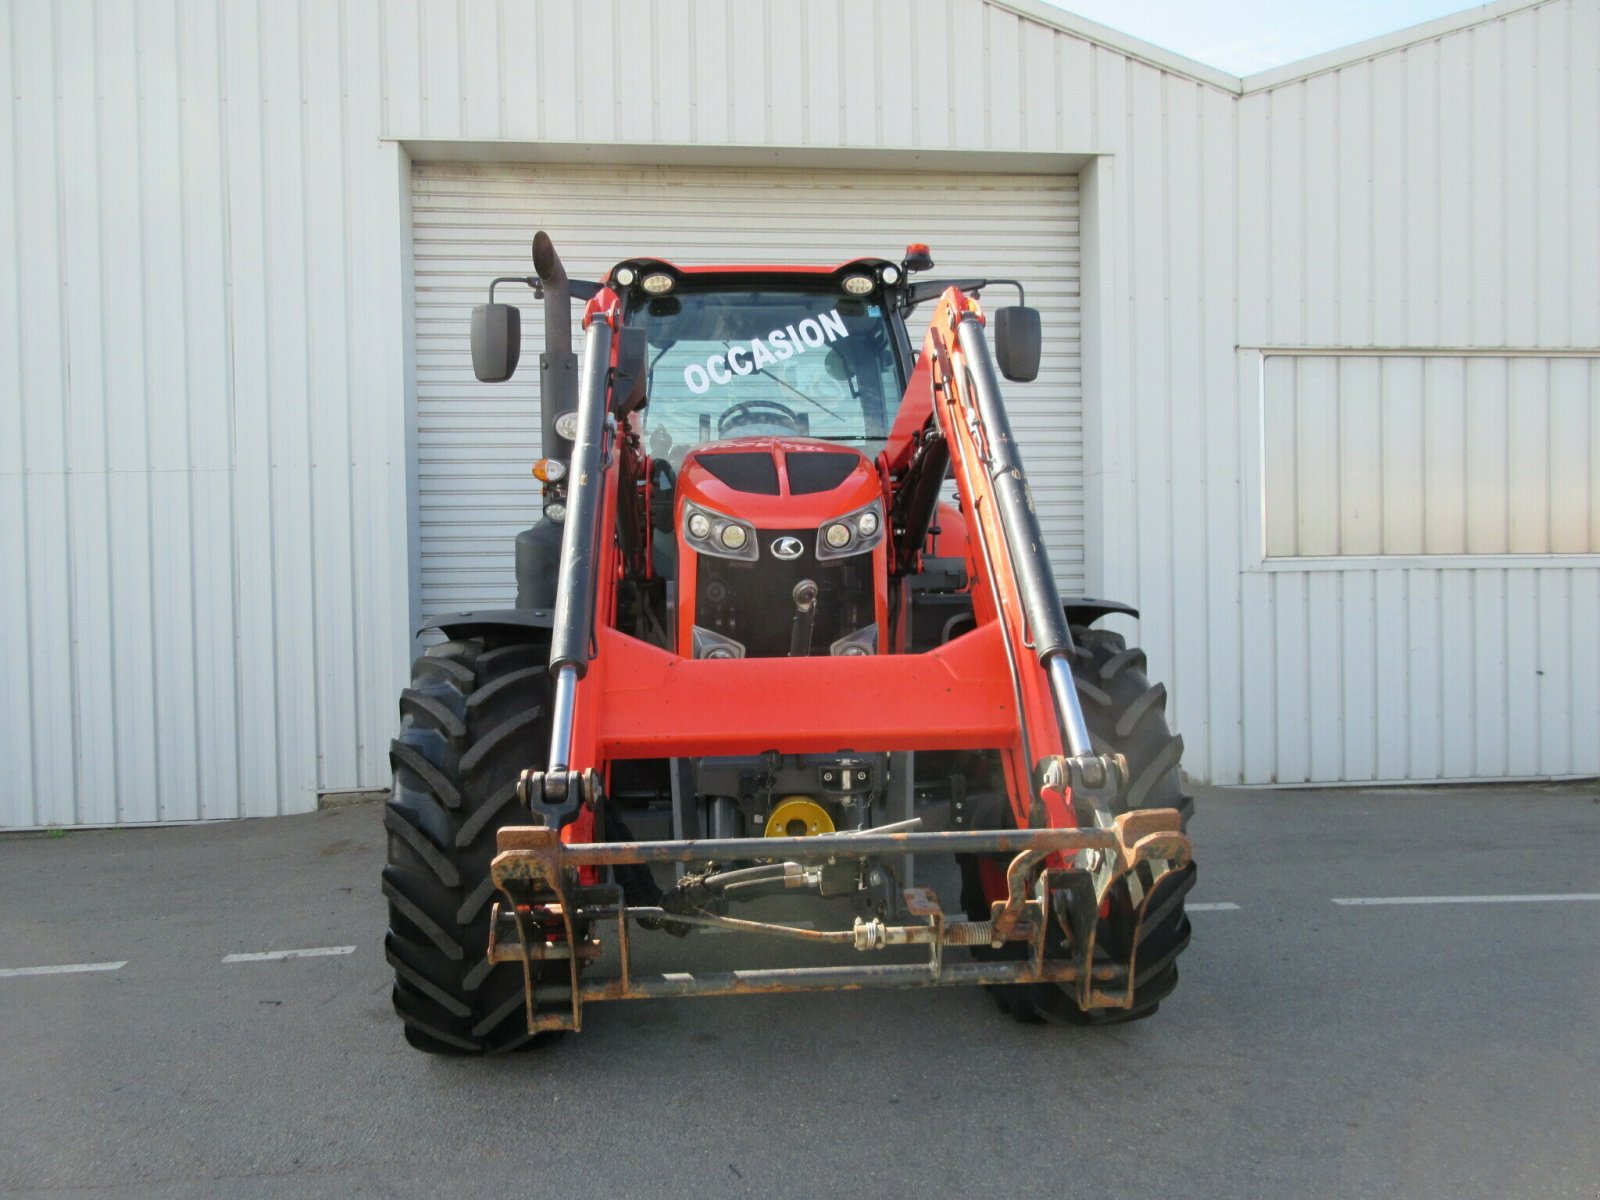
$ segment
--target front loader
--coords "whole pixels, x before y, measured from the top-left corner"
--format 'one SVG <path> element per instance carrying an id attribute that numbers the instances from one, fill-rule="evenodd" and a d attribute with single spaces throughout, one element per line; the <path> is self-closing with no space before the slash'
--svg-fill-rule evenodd
<path id="1" fill-rule="evenodd" d="M 625 259 L 595 283 L 569 279 L 547 235 L 534 239 L 534 276 L 495 280 L 471 323 L 474 372 L 488 383 L 511 378 L 520 356 L 520 311 L 494 300 L 496 286 L 532 286 L 545 304 L 541 396 L 543 519 L 516 540 L 518 607 L 442 616 L 401 700 L 385 881 L 395 1005 L 413 1046 L 467 1055 L 513 1049 L 546 1032 L 581 1030 L 587 1004 L 654 997 L 983 984 L 1014 1017 L 1091 1024 L 1146 1017 L 1173 988 L 1189 928 L 1182 901 L 1194 878 L 1175 738 L 1140 653 L 1092 623 L 1126 605 L 1059 596 L 1000 383 L 1034 379 L 1042 350 L 1038 312 L 1020 305 L 984 313 L 978 295 L 1015 280 L 919 280 L 933 265 L 926 246 L 911 246 L 901 263 L 867 257 L 832 267 L 682 267 L 654 258 Z M 720 947 L 803 942 L 805 964 L 651 972 L 640 965 L 707 931 L 737 934 Z M 783 897 L 804 897 L 825 915 L 807 923 L 786 916 Z M 581 354 L 573 352 L 573 300 L 583 301 Z M 915 347 L 907 324 L 920 309 L 926 331 Z"/>

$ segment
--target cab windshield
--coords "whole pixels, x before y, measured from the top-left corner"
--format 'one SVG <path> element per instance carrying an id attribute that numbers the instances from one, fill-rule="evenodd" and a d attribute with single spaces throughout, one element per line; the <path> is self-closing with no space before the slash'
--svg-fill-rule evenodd
<path id="1" fill-rule="evenodd" d="M 679 465 L 687 448 L 712 440 L 753 435 L 799 435 L 855 444 L 872 457 L 887 438 L 903 389 L 889 314 L 875 301 L 812 291 L 766 289 L 684 292 L 649 300 L 630 321 L 646 330 L 649 344 L 647 401 L 641 428 L 651 455 Z"/>

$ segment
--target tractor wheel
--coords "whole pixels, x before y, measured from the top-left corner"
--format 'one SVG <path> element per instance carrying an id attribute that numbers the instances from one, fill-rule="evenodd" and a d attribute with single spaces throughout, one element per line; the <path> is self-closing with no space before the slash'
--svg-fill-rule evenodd
<path id="1" fill-rule="evenodd" d="M 394 788 L 384 814 L 388 854 L 382 882 L 390 914 L 385 953 L 396 974 L 392 998 L 410 1045 L 433 1054 L 474 1055 L 506 1051 L 532 1042 L 525 1023 L 523 974 L 518 964 L 491 964 L 486 957 L 491 906 L 496 894 L 488 874 L 499 828 L 520 818 L 514 791 L 522 769 L 543 764 L 549 740 L 551 682 L 547 671 L 548 645 L 539 642 L 474 639 L 447 642 L 430 648 L 414 665 L 412 683 L 400 697 L 401 731 L 391 746 Z"/>
<path id="2" fill-rule="evenodd" d="M 1115 813 L 1151 808 L 1177 808 L 1187 825 L 1194 800 L 1185 794 L 1179 773 L 1182 739 L 1169 731 L 1165 716 L 1166 689 L 1147 680 L 1144 652 L 1128 648 L 1122 636 L 1107 630 L 1072 628 L 1077 653 L 1073 665 L 1078 693 L 1096 750 L 1124 754 L 1128 764 L 1128 782 L 1113 804 Z M 1058 984 L 997 985 L 990 990 L 1000 1007 L 1018 1020 L 1030 1023 L 1052 1020 L 1075 1024 L 1116 1024 L 1149 1017 L 1178 982 L 1176 959 L 1189 942 L 1190 928 L 1182 899 L 1195 882 L 1194 864 L 1168 878 L 1151 904 L 1138 948 L 1133 1008 L 1082 1011 Z M 1109 915 L 1102 919 L 1096 940 L 1102 954 L 1110 952 L 1125 960 L 1132 949 L 1133 904 L 1124 881 L 1112 889 Z M 962 857 L 963 903 L 971 920 L 988 920 L 990 896 L 985 893 L 979 862 L 973 855 Z M 1000 952 L 1019 952 L 1020 945 Z"/>

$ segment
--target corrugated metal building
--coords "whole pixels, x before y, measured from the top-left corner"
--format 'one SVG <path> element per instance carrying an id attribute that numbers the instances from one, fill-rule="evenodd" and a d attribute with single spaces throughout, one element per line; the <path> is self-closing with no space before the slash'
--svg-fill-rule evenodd
<path id="1" fill-rule="evenodd" d="M 681 259 L 833 260 L 931 241 L 942 270 L 1012 272 L 1034 281 L 1051 343 L 1041 383 L 1013 392 L 1063 584 L 1136 602 L 1154 676 L 1166 680 L 1192 775 L 1217 782 L 1488 779 L 1600 774 L 1600 2 L 1508 0 L 1249 80 L 1208 69 L 1031 0 L 610 0 L 143 0 L 2 0 L 6 49 L 0 56 L 0 229 L 0 615 L 12 640 L 0 728 L 0 826 L 119 823 L 306 811 L 328 790 L 384 787 L 395 700 L 421 614 L 509 598 L 511 537 L 536 503 L 524 472 L 536 452 L 532 388 L 471 386 L 464 316 L 490 274 L 525 271 L 528 236 L 548 227 L 576 272 L 643 250 Z"/>

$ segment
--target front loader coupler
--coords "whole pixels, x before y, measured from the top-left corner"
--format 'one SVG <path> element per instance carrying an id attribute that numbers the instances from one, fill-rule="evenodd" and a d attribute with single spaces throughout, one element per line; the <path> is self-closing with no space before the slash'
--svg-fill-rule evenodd
<path id="1" fill-rule="evenodd" d="M 913 986 L 1052 983 L 1062 987 L 1082 1011 L 1131 1008 L 1139 973 L 1136 948 L 1122 959 L 1097 951 L 1097 930 L 1111 891 L 1120 881 L 1139 879 L 1136 925 L 1191 862 L 1192 850 L 1176 809 L 1134 811 L 1115 817 L 1107 827 L 950 832 L 866 831 L 821 836 L 563 845 L 558 831 L 544 827 L 503 827 L 491 871 L 503 899 L 494 906 L 489 959 L 523 964 L 529 1033 L 580 1029 L 585 1001 Z M 709 907 L 687 911 L 628 905 L 619 885 L 582 883 L 599 868 L 636 864 L 735 864 L 746 875 L 752 862 L 766 864 L 776 878 L 799 878 L 830 863 L 910 854 L 1010 854 L 1006 898 L 993 903 L 988 920 L 950 919 L 931 888 L 906 888 L 898 913 L 856 919 L 851 929 L 818 930 L 794 924 L 730 917 Z M 682 972 L 638 976 L 633 969 L 630 925 L 657 930 L 667 925 L 805 942 L 867 953 L 895 947 L 926 947 L 926 960 L 750 970 L 698 975 Z M 950 962 L 946 947 L 1000 949 L 1017 946 L 1021 956 Z M 609 937 L 614 943 L 616 972 L 608 977 L 592 977 Z M 536 964 L 565 963 L 565 972 L 535 971 Z"/>

